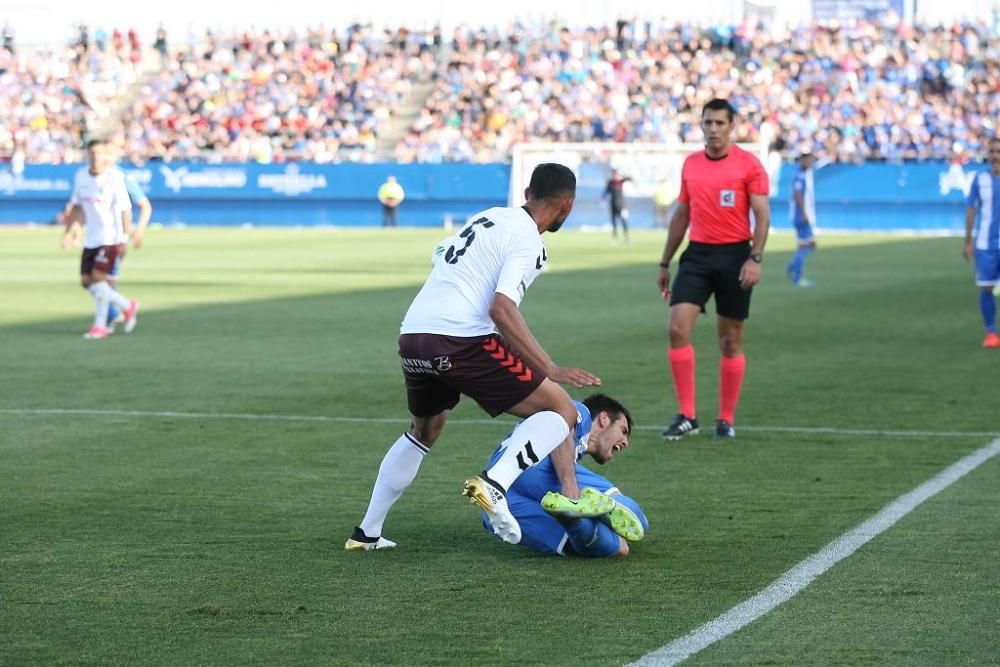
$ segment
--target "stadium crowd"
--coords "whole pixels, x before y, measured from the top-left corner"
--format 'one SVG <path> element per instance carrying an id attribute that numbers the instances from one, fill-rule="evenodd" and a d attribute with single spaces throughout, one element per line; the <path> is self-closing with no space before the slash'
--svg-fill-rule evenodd
<path id="1" fill-rule="evenodd" d="M 729 98 L 744 116 L 735 140 L 755 142 L 766 123 L 774 130 L 776 147 L 793 151 L 807 143 L 821 158 L 853 162 L 867 159 L 946 158 L 963 149 L 979 150 L 1000 108 L 1000 44 L 984 26 L 956 25 L 949 29 L 861 22 L 855 25 L 811 25 L 776 33 L 745 26 L 735 30 L 702 30 L 687 26 L 621 22 L 614 28 L 573 33 L 565 29 L 492 31 L 459 30 L 451 56 L 425 109 L 396 154 L 399 159 L 495 159 L 507 154 L 513 143 L 532 141 L 700 142 L 698 111 L 711 97 Z"/>
<path id="2" fill-rule="evenodd" d="M 142 47 L 134 30 L 124 35 L 116 29 L 110 36 L 99 30 L 92 40 L 86 27 L 80 27 L 77 40 L 61 49 L 49 50 L 17 49 L 14 29 L 5 25 L 0 42 L 0 142 L 0 159 L 16 163 L 31 162 L 63 163 L 84 161 L 83 136 L 113 114 L 115 101 L 121 98 L 137 80 L 141 65 Z"/>
<path id="3" fill-rule="evenodd" d="M 144 89 L 124 117 L 125 153 L 130 156 L 217 161 L 283 161 L 291 159 L 324 162 L 339 160 L 363 161 L 373 159 L 377 134 L 390 116 L 410 94 L 415 81 L 431 77 L 434 67 L 431 35 L 400 30 L 390 32 L 354 25 L 342 39 L 324 30 L 311 30 L 303 34 L 247 31 L 240 35 L 223 37 L 207 32 L 202 42 L 171 51 L 162 70 Z"/>
<path id="4" fill-rule="evenodd" d="M 743 117 L 735 140 L 754 142 L 766 131 L 778 151 L 795 152 L 807 144 L 820 159 L 849 162 L 879 159 L 947 158 L 980 151 L 1000 110 L 1000 43 L 985 25 L 956 24 L 948 28 L 891 23 L 814 24 L 777 31 L 753 25 L 706 29 L 663 22 L 619 21 L 616 26 L 573 31 L 553 24 L 517 25 L 501 31 L 459 27 L 447 41 L 436 31 L 383 30 L 357 24 L 341 32 L 322 29 L 276 34 L 265 31 L 222 36 L 207 32 L 201 42 L 168 50 L 162 33 L 156 41 L 162 67 L 122 115 L 125 153 L 135 160 L 200 159 L 214 161 L 369 161 L 377 158 L 376 141 L 419 81 L 433 81 L 433 89 L 391 156 L 401 162 L 505 160 L 516 143 L 538 141 L 699 142 L 698 111 L 710 97 L 730 98 Z M 18 146 L 30 161 L 62 162 L 78 152 L 81 119 L 103 112 L 136 78 L 138 38 L 76 44 L 64 52 L 28 58 L 10 48 L 0 48 L 0 91 L 14 102 L 0 109 L 0 155 L 8 160 Z"/>

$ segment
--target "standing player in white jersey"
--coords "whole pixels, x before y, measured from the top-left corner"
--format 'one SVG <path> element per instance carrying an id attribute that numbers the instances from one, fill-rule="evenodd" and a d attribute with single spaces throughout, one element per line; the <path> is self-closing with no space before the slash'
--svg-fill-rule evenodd
<path id="1" fill-rule="evenodd" d="M 988 160 L 990 168 L 978 172 L 975 176 L 967 199 L 965 240 L 963 254 L 966 260 L 974 260 L 977 285 L 980 289 L 979 300 L 981 315 L 986 331 L 982 344 L 983 348 L 1000 348 L 1000 337 L 997 332 L 995 288 L 1000 286 L 1000 136 L 990 139 Z"/>
<path id="2" fill-rule="evenodd" d="M 82 220 L 84 227 L 84 248 L 81 261 L 81 285 L 92 293 L 95 305 L 95 322 L 84 335 L 85 340 L 108 338 L 107 320 L 109 304 L 114 303 L 125 315 L 125 331 L 129 332 L 135 327 L 138 304 L 115 291 L 107 281 L 131 229 L 131 205 L 123 173 L 112 164 L 113 160 L 108 143 L 99 139 L 88 142 L 89 165 L 76 173 L 70 202 L 72 207 L 68 220 Z"/>
<path id="3" fill-rule="evenodd" d="M 505 492 L 520 474 L 550 454 L 564 496 L 581 517 L 607 515 L 614 501 L 600 494 L 580 494 L 575 474 L 575 451 L 572 433 L 578 416 L 575 404 L 557 382 L 579 387 L 599 385 L 601 380 L 586 370 L 556 365 L 531 333 L 518 308 L 526 291 L 549 259 L 540 234 L 558 230 L 572 210 L 577 182 L 572 170 L 562 165 L 549 163 L 534 168 L 522 207 L 492 208 L 477 215 L 441 246 L 431 273 L 402 321 L 399 350 L 411 417 L 411 428 L 392 445 L 382 461 L 366 514 L 344 546 L 349 550 L 371 550 L 396 546 L 382 536 L 383 523 L 391 507 L 413 481 L 423 459 L 442 432 L 449 413 L 463 394 L 473 399 L 492 417 L 505 413 L 524 418 L 511 435 L 503 455 L 481 474 L 466 480 L 464 494 L 487 514 L 496 534 L 512 544 L 521 541 L 520 527 L 507 506 Z"/>
<path id="4" fill-rule="evenodd" d="M 132 227 L 131 240 L 134 248 L 139 249 L 142 245 L 146 229 L 151 219 L 152 205 L 146 194 L 133 175 L 124 172 L 126 187 L 133 210 L 138 209 L 139 213 Z M 56 218 L 66 226 L 61 245 L 65 249 L 78 244 L 81 234 L 82 212 L 73 213 L 73 204 L 68 201 L 63 211 Z M 107 327 L 109 334 L 114 333 L 117 326 L 126 323 L 125 313 L 119 310 L 112 301 L 109 305 Z M 113 269 L 108 275 L 108 284 L 116 291 L 123 259 L 125 255 L 124 243 L 120 248 Z"/>

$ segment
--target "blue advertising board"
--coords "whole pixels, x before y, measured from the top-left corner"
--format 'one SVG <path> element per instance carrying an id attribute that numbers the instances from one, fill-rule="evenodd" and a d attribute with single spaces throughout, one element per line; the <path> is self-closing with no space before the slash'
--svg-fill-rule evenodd
<path id="1" fill-rule="evenodd" d="M 506 204 L 510 174 L 509 164 L 367 164 L 316 165 L 307 163 L 257 164 L 151 163 L 138 168 L 123 166 L 137 178 L 154 204 L 154 222 L 211 225 L 305 225 L 380 226 L 382 211 L 375 194 L 388 175 L 395 175 L 406 191 L 406 196 L 398 220 L 403 226 L 440 226 L 447 218 L 460 222 L 484 208 Z M 833 164 L 815 170 L 817 222 L 819 229 L 868 230 L 942 230 L 960 233 L 964 224 L 964 198 L 976 170 L 983 165 L 922 162 L 897 164 L 871 163 L 862 166 Z M 0 223 L 50 222 L 68 199 L 77 165 L 28 165 L 17 175 L 9 165 L 0 165 Z M 607 224 L 607 205 L 601 201 L 604 167 L 581 168 L 576 206 L 567 228 Z M 789 190 L 797 165 L 784 164 L 772 185 L 772 224 L 778 229 L 788 227 Z M 649 198 L 629 200 L 634 228 L 652 226 L 652 205 Z"/>
<path id="2" fill-rule="evenodd" d="M 381 208 L 375 194 L 388 175 L 395 175 L 407 194 L 399 213 L 400 225 L 439 226 L 447 216 L 462 220 L 486 207 L 506 204 L 510 167 L 505 164 L 470 165 L 449 163 L 432 165 L 360 164 L 317 165 L 309 163 L 259 164 L 150 163 L 140 167 L 121 165 L 137 179 L 155 206 L 154 221 L 165 223 L 233 225 L 247 224 L 364 226 L 381 224 Z M 9 165 L 0 165 L 0 222 L 49 222 L 70 196 L 74 174 L 80 165 L 26 165 L 22 173 L 14 174 Z"/>
<path id="3" fill-rule="evenodd" d="M 817 226 L 821 229 L 888 231 L 899 230 L 959 232 L 964 229 L 965 198 L 975 173 L 985 165 L 929 161 L 908 163 L 871 163 L 861 166 L 841 164 L 833 164 L 817 169 L 814 174 Z M 790 227 L 789 210 L 790 190 L 797 168 L 796 164 L 787 164 L 782 167 L 772 205 L 772 223 L 776 228 Z"/>

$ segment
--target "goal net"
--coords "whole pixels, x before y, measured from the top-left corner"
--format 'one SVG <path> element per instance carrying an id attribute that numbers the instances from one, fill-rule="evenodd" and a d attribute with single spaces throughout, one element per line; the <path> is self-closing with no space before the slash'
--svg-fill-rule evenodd
<path id="1" fill-rule="evenodd" d="M 634 144 L 593 142 L 581 143 L 552 143 L 518 144 L 513 148 L 509 201 L 510 207 L 524 204 L 523 193 L 534 167 L 544 162 L 557 162 L 570 167 L 577 176 L 577 194 L 573 211 L 566 223 L 568 228 L 587 229 L 610 229 L 610 203 L 601 198 L 613 168 L 622 176 L 630 178 L 624 185 L 625 202 L 629 213 L 629 227 L 635 229 L 666 226 L 664 215 L 657 215 L 654 200 L 658 190 L 667 194 L 670 201 L 675 200 L 680 188 L 680 173 L 686 155 L 704 148 L 703 144 L 680 143 L 672 144 Z M 758 155 L 764 165 L 768 166 L 766 142 L 760 145 L 738 144 L 743 148 Z"/>

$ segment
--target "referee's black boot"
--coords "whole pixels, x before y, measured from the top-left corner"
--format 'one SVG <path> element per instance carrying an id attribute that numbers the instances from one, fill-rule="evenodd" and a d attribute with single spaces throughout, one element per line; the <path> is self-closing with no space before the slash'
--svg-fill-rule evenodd
<path id="1" fill-rule="evenodd" d="M 682 414 L 677 414 L 671 424 L 661 434 L 664 440 L 672 441 L 681 439 L 686 436 L 698 434 L 699 430 L 699 426 L 696 418 L 692 418 L 687 417 Z"/>
<path id="2" fill-rule="evenodd" d="M 736 437 L 736 433 L 734 428 L 728 421 L 719 419 L 716 423 L 715 434 L 715 439 L 732 439 Z"/>

